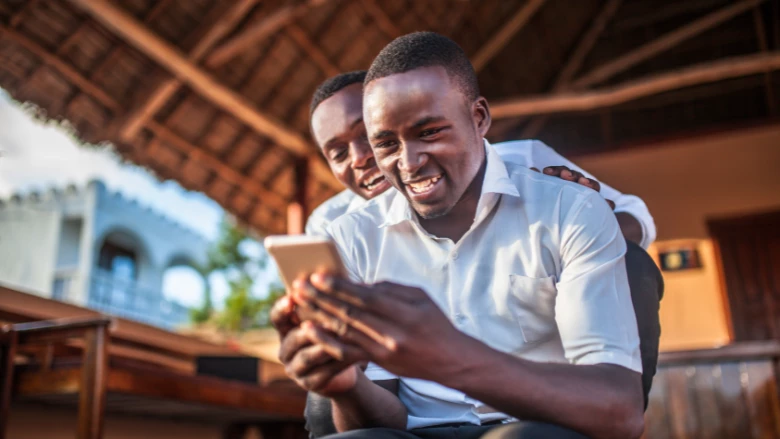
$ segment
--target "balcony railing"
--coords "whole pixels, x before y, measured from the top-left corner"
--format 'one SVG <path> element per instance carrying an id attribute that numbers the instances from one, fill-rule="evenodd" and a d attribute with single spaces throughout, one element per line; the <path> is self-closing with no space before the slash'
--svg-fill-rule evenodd
<path id="1" fill-rule="evenodd" d="M 180 304 L 166 299 L 160 291 L 144 288 L 132 280 L 117 278 L 107 271 L 94 268 L 90 281 L 88 307 L 108 314 L 133 320 L 168 329 L 172 329 L 181 324 L 186 323 L 189 317 L 189 309 Z"/>

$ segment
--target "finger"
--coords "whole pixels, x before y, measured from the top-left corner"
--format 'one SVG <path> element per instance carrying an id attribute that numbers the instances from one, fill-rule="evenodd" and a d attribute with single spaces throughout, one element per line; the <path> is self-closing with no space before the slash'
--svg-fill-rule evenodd
<path id="1" fill-rule="evenodd" d="M 378 343 L 385 343 L 387 335 L 394 334 L 397 330 L 393 324 L 370 312 L 356 307 L 352 304 L 328 296 L 312 288 L 312 295 L 301 302 L 301 306 L 308 307 L 310 302 L 316 303 L 317 310 L 310 310 L 311 318 L 326 329 L 334 333 L 340 333 L 341 337 L 349 334 L 349 328 L 344 325 L 353 327 Z"/>
<path id="2" fill-rule="evenodd" d="M 580 178 L 584 177 L 583 176 L 580 172 L 575 170 L 568 169 L 561 172 L 561 178 L 565 179 L 565 180 L 574 182 L 578 182 Z"/>
<path id="3" fill-rule="evenodd" d="M 273 325 L 280 334 L 282 338 L 293 328 L 298 325 L 298 322 L 294 311 L 295 307 L 294 303 L 287 294 L 276 301 L 270 312 L 270 319 Z"/>
<path id="4" fill-rule="evenodd" d="M 543 169 L 543 173 L 547 175 L 560 177 L 559 176 L 563 170 L 567 170 L 569 169 L 565 166 L 548 166 Z"/>
<path id="5" fill-rule="evenodd" d="M 538 168 L 534 167 L 529 168 L 533 171 L 538 172 L 540 172 Z"/>
<path id="6" fill-rule="evenodd" d="M 290 331 L 281 341 L 279 351 L 279 359 L 284 365 L 291 361 L 296 352 L 311 343 L 304 329 L 312 324 L 309 322 L 304 322 L 301 326 Z"/>
<path id="7" fill-rule="evenodd" d="M 612 210 L 613 210 L 617 207 L 616 206 L 615 202 L 609 199 L 606 199 L 607 202 Z"/>
<path id="8" fill-rule="evenodd" d="M 600 183 L 596 180 L 583 176 L 579 178 L 578 183 L 582 185 L 590 188 L 598 192 L 600 192 Z"/>
<path id="9" fill-rule="evenodd" d="M 376 343 L 365 335 L 351 328 L 350 329 L 351 334 L 345 334 L 345 338 L 335 336 L 318 327 L 316 331 L 311 331 L 309 340 L 313 343 L 322 347 L 329 356 L 339 361 L 344 361 L 352 363 L 364 362 L 369 360 L 370 352 L 362 348 L 363 344 L 373 350 Z"/>
<path id="10" fill-rule="evenodd" d="M 306 375 L 314 368 L 334 360 L 334 357 L 329 354 L 323 345 L 314 344 L 298 350 L 291 360 L 286 366 L 286 371 L 289 376 L 296 377 L 300 377 Z"/>
<path id="11" fill-rule="evenodd" d="M 391 318 L 403 314 L 408 311 L 406 302 L 413 303 L 406 291 L 411 288 L 385 282 L 373 285 L 362 285 L 343 278 L 318 273 L 311 276 L 312 285 L 316 287 L 315 291 L 306 290 L 317 298 L 316 290 L 323 292 L 323 296 L 330 296 L 380 316 Z"/>

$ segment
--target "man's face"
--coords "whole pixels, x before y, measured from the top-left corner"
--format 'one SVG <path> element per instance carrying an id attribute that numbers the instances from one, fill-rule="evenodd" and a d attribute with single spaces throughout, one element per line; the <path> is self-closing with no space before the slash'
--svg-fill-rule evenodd
<path id="1" fill-rule="evenodd" d="M 426 67 L 372 81 L 364 92 L 364 113 L 367 132 L 379 167 L 392 184 L 405 195 L 416 212 L 424 219 L 438 218 L 449 213 L 462 197 L 479 170 L 484 158 L 482 139 L 490 124 L 489 110 L 483 97 L 471 103 L 450 79 L 443 67 Z"/>
<path id="2" fill-rule="evenodd" d="M 367 140 L 362 111 L 362 84 L 354 84 L 344 88 L 332 96 L 321 102 L 312 115 L 312 129 L 316 142 L 321 148 L 334 174 L 344 185 L 363 198 L 370 199 L 389 189 L 390 185 L 377 167 L 370 145 Z"/>

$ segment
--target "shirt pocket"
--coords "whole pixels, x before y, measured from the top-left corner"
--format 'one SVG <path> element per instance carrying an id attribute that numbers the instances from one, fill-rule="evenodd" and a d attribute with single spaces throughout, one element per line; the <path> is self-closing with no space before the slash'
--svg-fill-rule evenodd
<path id="1" fill-rule="evenodd" d="M 555 310 L 556 290 L 554 277 L 535 278 L 512 274 L 509 278 L 511 307 L 512 313 L 522 332 L 525 344 L 532 344 L 547 340 L 553 336 L 557 330 L 555 319 Z"/>

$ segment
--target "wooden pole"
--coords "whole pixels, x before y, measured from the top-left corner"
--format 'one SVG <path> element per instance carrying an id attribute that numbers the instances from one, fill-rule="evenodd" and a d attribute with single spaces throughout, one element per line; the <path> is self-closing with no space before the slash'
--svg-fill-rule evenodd
<path id="1" fill-rule="evenodd" d="M 78 417 L 78 439 L 102 439 L 106 394 L 106 385 L 108 370 L 108 324 L 88 329 L 85 333 L 84 349 L 79 398 Z"/>
<path id="2" fill-rule="evenodd" d="M 623 72 L 636 65 L 676 46 L 685 41 L 725 22 L 742 13 L 746 12 L 760 4 L 766 0 L 744 0 L 725 7 L 677 29 L 628 53 L 593 70 L 575 81 L 571 89 L 583 89 L 605 81 Z"/>
<path id="3" fill-rule="evenodd" d="M 491 106 L 491 114 L 494 119 L 542 114 L 585 111 L 612 106 L 647 96 L 687 87 L 766 72 L 780 69 L 780 52 L 770 52 L 770 53 L 729 58 L 697 65 L 652 76 L 648 78 L 628 82 L 618 86 L 587 92 L 572 92 L 558 95 L 515 99 L 504 101 Z"/>
<path id="4" fill-rule="evenodd" d="M 298 160 L 295 165 L 295 201 L 289 204 L 287 211 L 287 229 L 288 234 L 303 234 L 305 230 L 305 226 L 307 214 L 307 208 L 306 195 L 308 187 L 308 169 L 309 165 L 306 160 Z"/>
<path id="5" fill-rule="evenodd" d="M 299 157 L 312 157 L 316 159 L 317 151 L 307 143 L 303 137 L 288 128 L 274 118 L 261 112 L 242 96 L 218 82 L 191 62 L 177 49 L 157 36 L 122 10 L 104 0 L 69 0 L 171 72 L 212 103 Z M 336 190 L 342 187 L 325 164 L 320 162 L 313 170 L 317 179 Z"/>
<path id="6" fill-rule="evenodd" d="M 143 102 L 141 106 L 133 110 L 126 119 L 119 133 L 121 141 L 129 143 L 134 140 L 146 121 L 150 119 L 180 88 L 182 83 L 178 78 L 175 77 L 162 81 Z M 241 21 L 257 2 L 257 0 L 240 0 L 233 5 L 206 33 L 195 45 L 188 55 L 188 59 L 194 63 L 199 62 L 211 48 Z"/>
<path id="7" fill-rule="evenodd" d="M 299 48 L 301 48 L 320 69 L 324 73 L 328 76 L 334 76 L 340 73 L 340 70 L 311 39 L 304 29 L 295 24 L 291 24 L 286 27 L 286 32 Z"/>
<path id="8" fill-rule="evenodd" d="M 324 3 L 329 0 L 308 0 L 302 4 L 285 6 L 279 9 L 272 14 L 257 23 L 252 25 L 241 33 L 217 47 L 207 58 L 205 64 L 212 69 L 222 65 L 248 48 L 253 46 L 273 34 L 277 32 L 297 18 L 305 14 L 311 9 Z"/>
<path id="9" fill-rule="evenodd" d="M 544 4 L 546 0 L 528 0 L 507 22 L 498 32 L 492 36 L 488 42 L 484 44 L 472 58 L 472 65 L 478 74 L 506 45 L 511 39 L 515 35 L 526 25 L 535 14 Z"/>
<path id="10" fill-rule="evenodd" d="M 18 336 L 16 332 L 11 328 L 11 325 L 4 325 L 0 330 L 0 439 L 5 439 L 9 417 L 15 366 L 15 359 Z"/>

